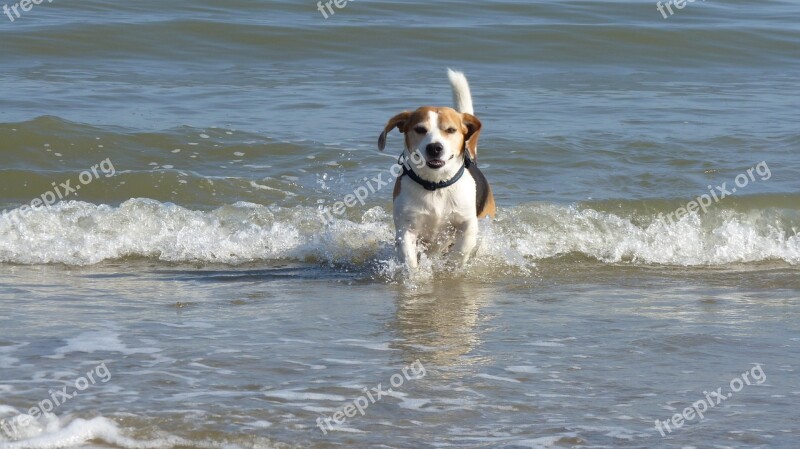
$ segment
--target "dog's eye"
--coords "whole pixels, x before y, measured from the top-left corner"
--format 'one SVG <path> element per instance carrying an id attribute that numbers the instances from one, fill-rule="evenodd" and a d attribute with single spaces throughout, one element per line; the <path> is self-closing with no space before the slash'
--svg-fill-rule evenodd
<path id="1" fill-rule="evenodd" d="M 414 131 L 419 134 L 426 134 L 428 131 L 425 127 L 419 126 L 414 128 Z"/>
<path id="2" fill-rule="evenodd" d="M 453 127 L 449 127 L 451 128 L 448 128 L 444 131 L 448 134 L 453 134 L 457 132 L 457 129 Z"/>

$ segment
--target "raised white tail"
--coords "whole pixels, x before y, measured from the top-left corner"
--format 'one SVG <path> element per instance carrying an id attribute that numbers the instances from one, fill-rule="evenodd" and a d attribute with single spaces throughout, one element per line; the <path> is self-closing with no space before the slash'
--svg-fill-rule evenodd
<path id="1" fill-rule="evenodd" d="M 465 75 L 461 72 L 454 71 L 448 68 L 448 75 L 453 91 L 453 100 L 459 112 L 464 113 L 474 114 L 472 99 L 470 89 Z"/>

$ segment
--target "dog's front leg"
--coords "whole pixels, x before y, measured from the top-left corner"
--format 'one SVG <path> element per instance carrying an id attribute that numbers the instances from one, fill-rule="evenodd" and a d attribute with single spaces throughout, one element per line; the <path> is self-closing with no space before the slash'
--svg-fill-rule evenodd
<path id="1" fill-rule="evenodd" d="M 456 227 L 456 241 L 453 247 L 451 255 L 452 259 L 460 266 L 465 265 L 469 260 L 477 246 L 478 226 L 478 221 L 476 217 Z"/>
<path id="2" fill-rule="evenodd" d="M 396 246 L 400 262 L 406 264 L 410 270 L 416 270 L 418 265 L 417 254 L 417 241 L 418 237 L 416 233 L 406 229 L 398 229 L 396 233 Z"/>

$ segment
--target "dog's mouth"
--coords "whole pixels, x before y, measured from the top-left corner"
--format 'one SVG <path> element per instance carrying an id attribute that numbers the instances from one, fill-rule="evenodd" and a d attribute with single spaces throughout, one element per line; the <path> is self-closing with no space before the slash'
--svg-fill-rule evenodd
<path id="1" fill-rule="evenodd" d="M 436 169 L 442 168 L 445 165 L 445 161 L 444 161 L 440 159 L 430 159 L 432 160 L 428 160 L 426 164 L 429 168 Z"/>

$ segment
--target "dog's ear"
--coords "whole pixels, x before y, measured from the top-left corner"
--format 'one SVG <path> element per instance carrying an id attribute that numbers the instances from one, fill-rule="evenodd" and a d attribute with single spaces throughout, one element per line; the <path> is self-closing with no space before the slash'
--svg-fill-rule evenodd
<path id="1" fill-rule="evenodd" d="M 396 127 L 398 128 L 401 133 L 405 133 L 405 129 L 407 121 L 410 117 L 411 113 L 407 111 L 401 113 L 396 115 L 389 120 L 385 126 L 383 132 L 379 135 L 378 146 L 379 150 L 383 151 L 385 147 L 387 134 L 391 131 Z"/>
<path id="2" fill-rule="evenodd" d="M 482 125 L 479 119 L 473 115 L 468 113 L 462 113 L 462 119 L 463 123 L 467 130 L 464 137 L 466 150 L 467 148 L 473 161 L 477 161 L 477 147 Z"/>

